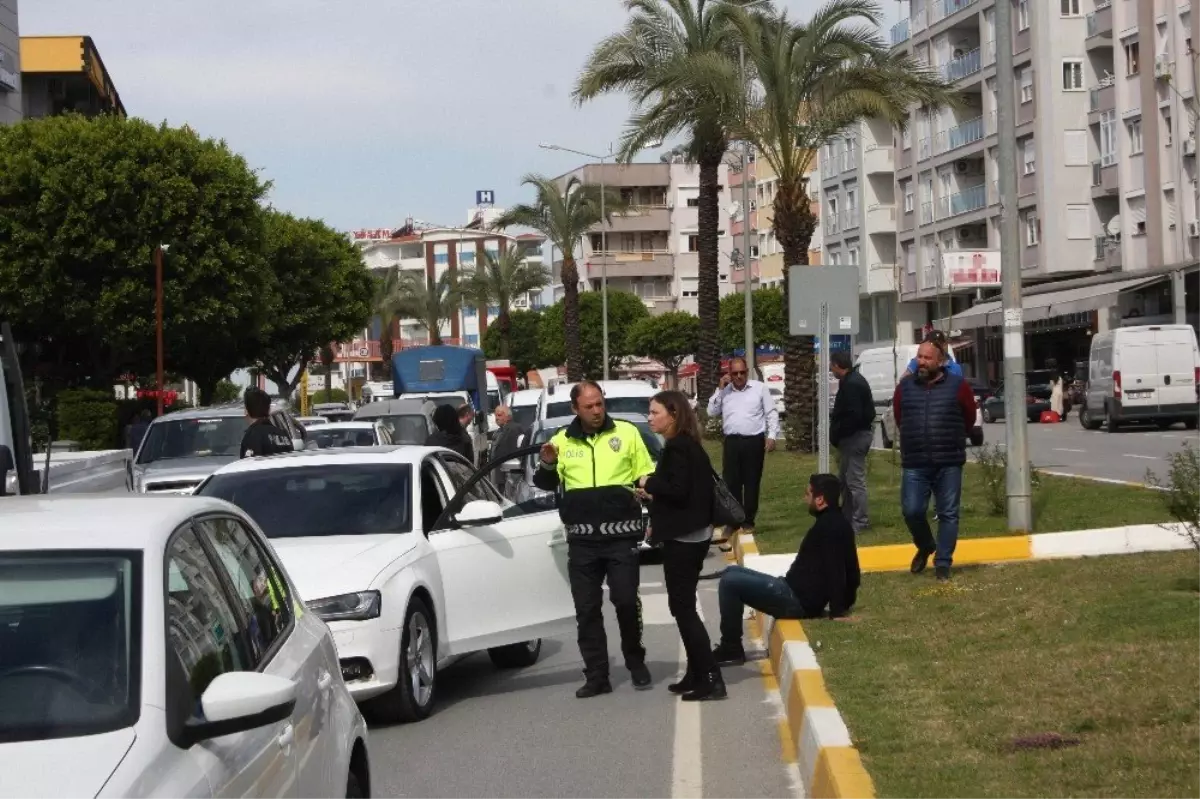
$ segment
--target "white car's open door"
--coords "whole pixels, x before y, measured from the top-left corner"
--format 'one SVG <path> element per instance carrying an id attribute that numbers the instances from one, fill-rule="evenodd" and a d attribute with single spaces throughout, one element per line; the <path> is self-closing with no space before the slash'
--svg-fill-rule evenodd
<path id="1" fill-rule="evenodd" d="M 443 586 L 447 654 L 460 654 L 535 640 L 574 629 L 574 605 L 569 585 L 565 533 L 556 509 L 527 509 L 504 500 L 486 478 L 501 461 L 488 462 L 461 485 L 450 486 L 453 496 L 428 537 L 435 551 Z M 446 454 L 442 462 L 447 471 L 466 465 L 461 459 Z M 539 447 L 527 447 L 505 456 L 505 460 L 536 451 Z"/>

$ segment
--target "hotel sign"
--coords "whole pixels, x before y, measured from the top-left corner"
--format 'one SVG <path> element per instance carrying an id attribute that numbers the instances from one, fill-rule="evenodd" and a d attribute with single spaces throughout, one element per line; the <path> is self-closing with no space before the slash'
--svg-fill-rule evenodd
<path id="1" fill-rule="evenodd" d="M 393 229 L 389 228 L 378 228 L 374 229 L 360 229 L 352 231 L 352 239 L 355 241 L 369 241 L 388 240 L 392 238 Z"/>

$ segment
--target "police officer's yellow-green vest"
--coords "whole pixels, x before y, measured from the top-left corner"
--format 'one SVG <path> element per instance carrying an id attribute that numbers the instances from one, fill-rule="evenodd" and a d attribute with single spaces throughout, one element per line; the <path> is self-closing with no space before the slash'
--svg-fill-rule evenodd
<path id="1" fill-rule="evenodd" d="M 557 465 L 552 468 L 543 466 L 535 477 L 535 484 L 548 489 L 560 484 L 564 491 L 558 507 L 568 536 L 575 539 L 611 540 L 617 538 L 640 538 L 645 534 L 642 509 L 633 492 L 638 479 L 653 472 L 655 467 L 639 430 L 632 423 L 607 417 L 599 432 L 590 436 L 584 433 L 578 418 L 551 438 L 558 451 Z"/>

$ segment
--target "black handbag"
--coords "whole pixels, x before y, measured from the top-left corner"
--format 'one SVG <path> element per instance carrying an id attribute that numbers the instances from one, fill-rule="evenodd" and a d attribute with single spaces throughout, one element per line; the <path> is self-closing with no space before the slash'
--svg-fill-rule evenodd
<path id="1" fill-rule="evenodd" d="M 723 479 L 715 470 L 711 470 L 714 483 L 712 510 L 712 523 L 715 528 L 723 526 L 737 528 L 744 524 L 746 520 L 744 509 L 732 493 Z"/>

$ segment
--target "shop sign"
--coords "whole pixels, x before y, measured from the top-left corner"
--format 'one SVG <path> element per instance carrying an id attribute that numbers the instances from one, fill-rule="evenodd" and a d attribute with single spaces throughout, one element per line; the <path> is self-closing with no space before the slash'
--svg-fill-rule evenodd
<path id="1" fill-rule="evenodd" d="M 388 240 L 392 238 L 392 228 L 376 228 L 374 229 L 360 229 L 352 231 L 352 239 L 355 241 L 369 241 Z"/>
<path id="2" fill-rule="evenodd" d="M 995 251 L 943 252 L 944 285 L 951 289 L 999 288 L 1001 283 L 1000 268 L 1000 253 Z"/>

